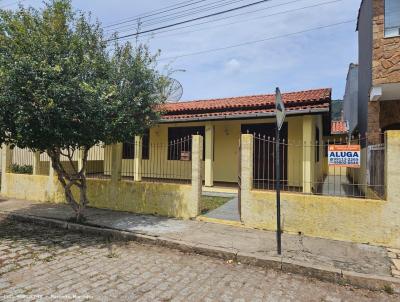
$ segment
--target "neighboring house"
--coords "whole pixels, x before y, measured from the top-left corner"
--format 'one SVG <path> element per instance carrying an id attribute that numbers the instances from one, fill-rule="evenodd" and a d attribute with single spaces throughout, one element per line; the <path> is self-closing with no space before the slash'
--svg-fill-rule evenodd
<path id="1" fill-rule="evenodd" d="M 349 133 L 349 129 L 348 122 L 344 120 L 340 120 L 336 121 L 332 121 L 331 124 L 331 134 L 334 135 L 344 135 Z"/>
<path id="2" fill-rule="evenodd" d="M 347 122 L 348 129 L 347 129 L 350 134 L 355 134 L 358 124 L 358 65 L 351 63 L 349 67 L 349 72 L 348 70 L 345 92 L 343 100 L 343 120 Z"/>
<path id="3" fill-rule="evenodd" d="M 357 28 L 359 40 L 358 97 L 358 130 L 361 135 L 368 133 L 368 137 L 372 142 L 379 143 L 382 139 L 378 132 L 389 130 L 400 129 L 400 0 L 363 0 L 359 12 Z M 349 82 L 354 79 L 348 78 Z"/>
<path id="4" fill-rule="evenodd" d="M 275 95 L 271 94 L 204 100 L 166 104 L 163 108 L 162 119 L 158 125 L 152 128 L 143 140 L 142 157 L 150 162 L 145 166 L 152 166 L 152 157 L 150 145 L 165 145 L 194 134 L 201 134 L 204 138 L 204 178 L 206 186 L 213 186 L 214 182 L 225 183 L 237 183 L 238 177 L 238 163 L 239 141 L 241 133 L 253 133 L 273 139 L 275 135 Z M 331 88 L 287 93 L 282 95 L 287 111 L 287 116 L 281 135 L 285 142 L 300 144 L 304 142 L 314 145 L 316 141 L 321 142 L 324 134 L 329 135 L 330 129 L 330 116 Z M 318 148 L 318 155 L 312 149 L 312 154 L 307 154 L 300 148 L 296 149 L 290 146 L 285 148 L 282 160 L 284 169 L 283 174 L 289 183 L 296 178 L 297 182 L 304 174 L 303 167 L 317 171 L 311 174 L 316 178 L 321 179 L 322 168 L 317 170 L 316 166 L 322 166 L 324 148 Z M 134 151 L 127 142 L 124 146 L 122 176 L 127 167 L 134 165 Z M 164 157 L 171 161 L 178 162 L 177 170 L 187 163 L 182 157 L 182 153 L 180 149 L 176 152 L 162 151 Z M 273 169 L 273 156 L 268 159 L 264 166 Z M 308 166 L 303 165 L 305 159 L 313 162 Z M 302 187 L 301 183 L 295 185 Z"/>

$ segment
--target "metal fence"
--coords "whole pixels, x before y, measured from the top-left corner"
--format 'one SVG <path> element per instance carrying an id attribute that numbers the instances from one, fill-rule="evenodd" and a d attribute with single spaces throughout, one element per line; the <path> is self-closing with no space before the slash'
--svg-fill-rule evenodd
<path id="1" fill-rule="evenodd" d="M 276 168 L 275 164 L 276 152 L 276 145 L 279 144 L 280 160 L 281 190 L 308 194 L 355 197 L 360 198 L 383 198 L 385 190 L 384 181 L 384 145 L 372 146 L 366 137 L 325 139 L 311 143 L 282 140 L 277 143 L 276 138 L 258 134 L 254 134 L 253 155 L 253 188 L 264 190 L 274 190 L 276 186 Z M 361 145 L 360 168 L 340 167 L 328 164 L 328 150 L 330 145 Z"/>
<path id="2" fill-rule="evenodd" d="M 136 178 L 143 181 L 152 182 L 190 183 L 191 179 L 191 173 L 192 169 L 191 162 L 192 136 L 189 136 L 171 141 L 166 144 L 158 143 L 125 143 L 123 147 L 122 174 L 122 178 Z M 137 155 L 135 159 L 135 154 Z"/>
<path id="3" fill-rule="evenodd" d="M 98 144 L 90 149 L 88 153 L 87 163 L 86 170 L 86 174 L 87 178 L 96 178 L 105 179 L 110 178 L 111 174 L 111 146 L 107 146 L 103 144 Z"/>
<path id="4" fill-rule="evenodd" d="M 11 164 L 9 168 L 9 169 L 11 173 L 24 174 L 33 174 L 34 157 L 34 153 L 30 150 L 27 148 L 20 148 L 16 146 L 12 149 L 12 157 Z"/>
<path id="5" fill-rule="evenodd" d="M 375 193 L 380 197 L 383 198 L 385 194 L 384 182 L 385 174 L 385 169 L 384 171 L 385 163 L 385 145 L 383 144 L 374 145 L 368 146 L 368 156 L 367 154 L 368 162 L 368 166 L 367 173 L 368 186 L 372 188 Z"/>

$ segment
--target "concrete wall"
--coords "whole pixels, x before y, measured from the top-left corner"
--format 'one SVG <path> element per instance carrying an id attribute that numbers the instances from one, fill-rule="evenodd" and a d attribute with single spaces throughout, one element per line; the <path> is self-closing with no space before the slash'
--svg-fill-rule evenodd
<path id="1" fill-rule="evenodd" d="M 187 185 L 171 184 L 121 181 L 114 185 L 111 180 L 87 179 L 89 207 L 109 209 L 115 210 L 182 218 L 188 218 L 197 216 L 197 213 L 191 207 L 191 203 L 194 198 L 191 185 Z M 56 178 L 40 175 L 24 175 L 7 173 L 3 179 L 3 184 L 7 188 L 2 194 L 10 198 L 24 199 L 43 202 L 65 202 L 63 190 Z"/>
<path id="2" fill-rule="evenodd" d="M 111 180 L 87 179 L 87 191 L 89 202 L 89 206 L 137 213 L 150 214 L 183 218 L 195 217 L 199 214 L 200 208 L 201 186 L 202 137 L 193 135 L 193 142 L 191 168 L 191 185 L 120 181 L 121 160 L 121 150 L 118 145 L 111 147 L 112 158 L 111 169 Z M 1 194 L 6 197 L 45 202 L 65 202 L 64 191 L 54 174 L 54 170 L 50 168 L 49 176 L 39 175 L 13 174 L 6 169 L 11 157 L 9 148 L 3 148 L 2 157 L 2 175 Z M 78 194 L 77 189 L 73 193 Z"/>
<path id="3" fill-rule="evenodd" d="M 291 233 L 301 233 L 308 236 L 318 237 L 379 245 L 396 247 L 400 248 L 400 186 L 400 160 L 398 156 L 400 152 L 400 131 L 387 131 L 386 136 L 386 159 L 385 163 L 387 200 L 375 200 L 350 198 L 286 193 L 282 193 L 282 223 L 284 232 Z M 246 179 L 242 186 L 241 205 L 242 221 L 247 226 L 271 230 L 276 230 L 276 219 L 275 192 L 252 190 L 252 181 L 247 179 L 252 176 L 252 146 L 249 138 L 243 137 L 242 152 L 242 179 Z"/>

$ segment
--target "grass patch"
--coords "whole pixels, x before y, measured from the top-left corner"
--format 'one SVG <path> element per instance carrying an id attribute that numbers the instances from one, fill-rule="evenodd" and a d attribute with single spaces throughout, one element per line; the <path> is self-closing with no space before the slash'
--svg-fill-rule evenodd
<path id="1" fill-rule="evenodd" d="M 201 199 L 201 207 L 200 205 L 201 210 L 201 214 L 204 214 L 221 206 L 227 202 L 228 201 L 232 199 L 232 198 L 223 197 L 213 196 L 202 196 Z"/>

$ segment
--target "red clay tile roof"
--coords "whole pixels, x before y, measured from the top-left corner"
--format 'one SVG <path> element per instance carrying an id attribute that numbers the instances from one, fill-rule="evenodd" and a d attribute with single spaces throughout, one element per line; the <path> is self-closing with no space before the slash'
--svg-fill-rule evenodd
<path id="1" fill-rule="evenodd" d="M 175 103 L 170 103 L 163 105 L 162 109 L 163 115 L 163 120 L 180 120 L 201 119 L 205 120 L 208 118 L 212 119 L 219 118 L 238 118 L 244 115 L 262 115 L 273 114 L 275 111 L 275 95 L 271 94 L 267 95 L 258 95 L 217 99 L 203 100 Z M 287 112 L 305 113 L 312 111 L 329 111 L 331 96 L 331 89 L 320 89 L 287 93 L 283 93 L 282 96 Z"/>
<path id="2" fill-rule="evenodd" d="M 343 134 L 347 133 L 349 129 L 348 130 L 348 125 L 347 121 L 332 121 L 331 124 L 331 133 L 334 134 Z"/>

